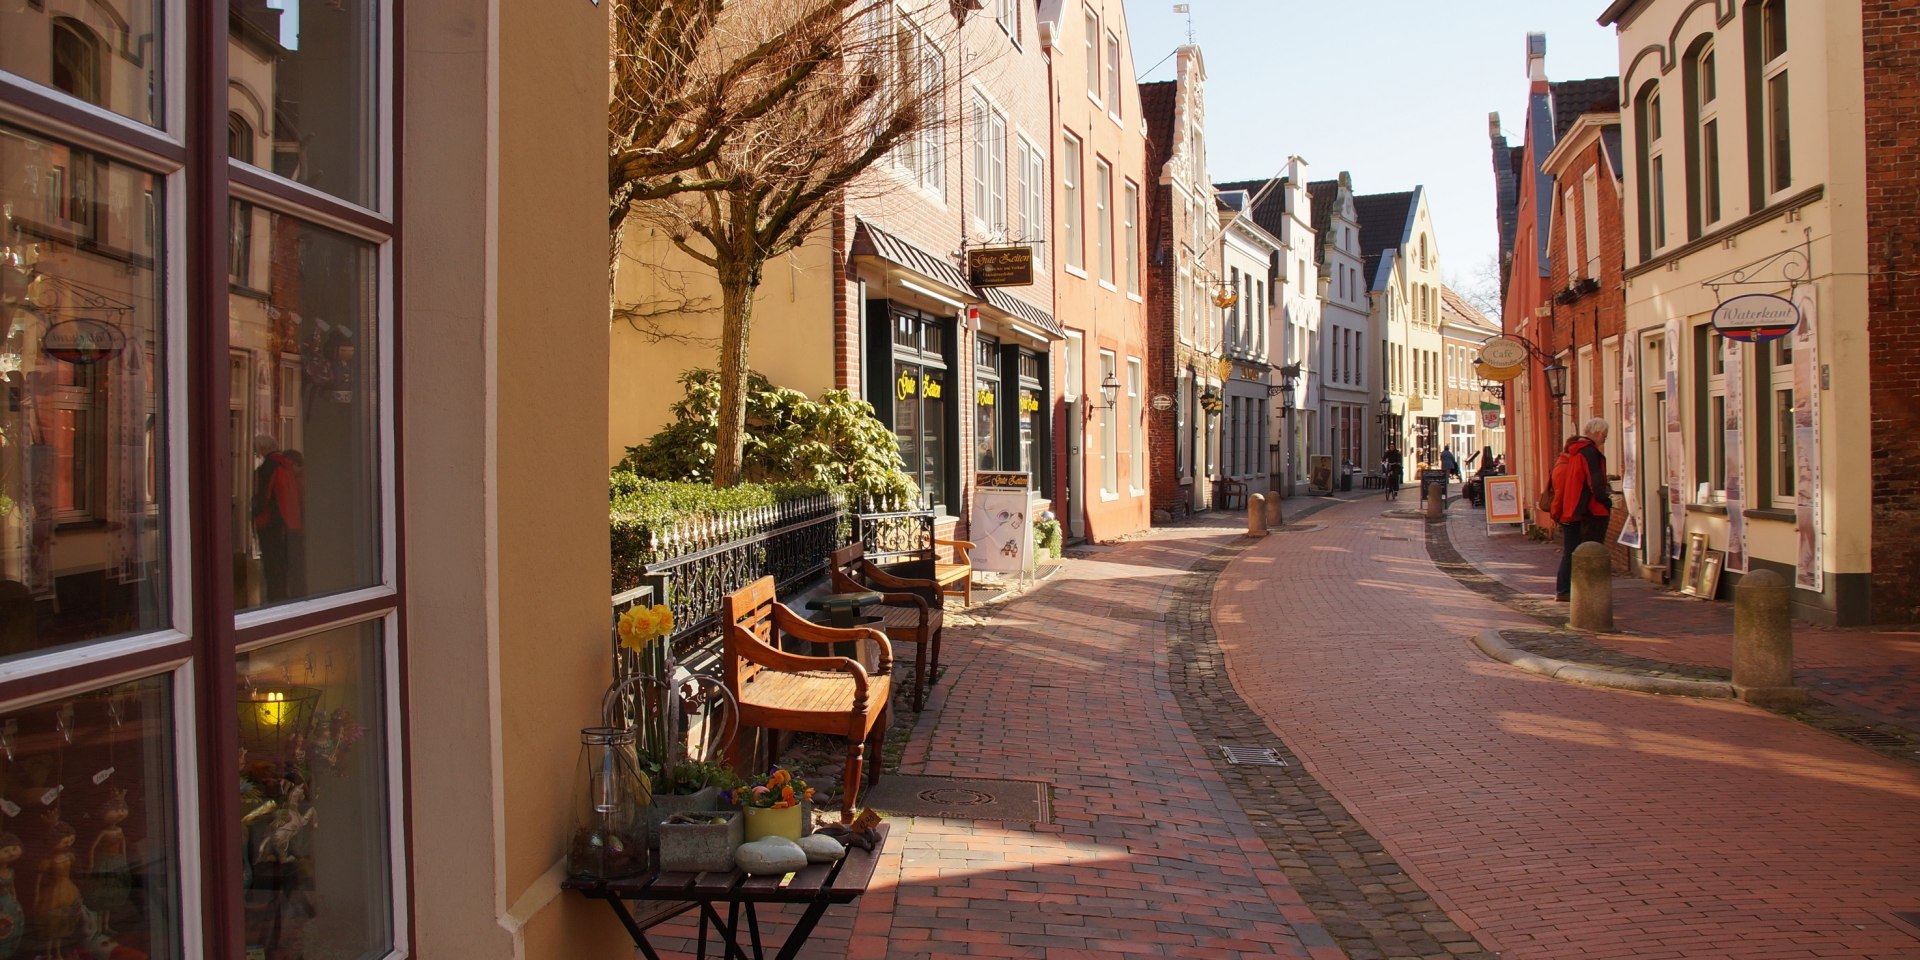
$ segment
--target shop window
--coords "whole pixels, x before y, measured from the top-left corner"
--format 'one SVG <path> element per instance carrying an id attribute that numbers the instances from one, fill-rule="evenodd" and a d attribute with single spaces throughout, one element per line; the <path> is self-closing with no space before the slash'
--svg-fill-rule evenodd
<path id="1" fill-rule="evenodd" d="M 375 248 L 364 241 L 275 212 L 266 218 L 266 275 L 284 278 L 266 298 L 238 293 L 229 298 L 229 338 L 235 353 L 246 360 L 243 380 L 236 380 L 230 405 L 235 415 L 236 499 L 245 498 L 237 518 L 236 596 L 242 610 L 373 586 L 381 581 L 379 469 L 379 342 Z M 282 375 L 290 363 L 300 370 L 298 381 Z"/>
<path id="2" fill-rule="evenodd" d="M 291 174 L 298 182 L 367 208 L 382 207 L 379 162 L 382 140 L 376 32 L 382 16 L 380 0 L 329 0 L 324 30 L 298 6 L 273 18 L 268 28 L 237 10 L 231 20 L 234 40 L 228 46 L 228 111 L 243 116 L 273 117 L 275 142 L 298 144 L 314 161 L 275 173 Z M 235 155 L 235 159 L 257 165 L 256 157 Z"/>
<path id="3" fill-rule="evenodd" d="M 1757 392 L 1766 399 L 1758 417 L 1760 428 L 1760 495 L 1757 505 L 1788 509 L 1796 507 L 1797 469 L 1794 452 L 1795 437 L 1794 416 L 1794 377 L 1792 339 L 1791 335 L 1757 347 L 1754 354 L 1765 361 L 1756 372 L 1756 382 L 1765 385 Z"/>
<path id="4" fill-rule="evenodd" d="M 0 952 L 19 956 L 76 957 L 96 943 L 118 941 L 116 951 L 155 957 L 183 957 L 180 844 L 178 830 L 173 676 L 161 675 L 17 707 L 0 716 L 5 776 L 0 802 L 6 816 L 0 828 Z"/>
<path id="5" fill-rule="evenodd" d="M 1018 428 L 1018 468 L 1030 471 L 1035 490 L 1050 490 L 1051 465 L 1048 442 L 1049 410 L 1045 400 L 1046 362 L 1044 355 L 1022 350 L 1017 353 L 1016 367 L 1018 391 L 1015 421 Z"/>
<path id="6" fill-rule="evenodd" d="M 1706 481 L 1710 488 L 1708 499 L 1700 500 L 1697 489 L 1689 492 L 1695 502 L 1724 503 L 1727 469 L 1725 429 L 1726 391 L 1742 387 L 1728 383 L 1725 371 L 1726 340 L 1709 323 L 1695 327 L 1696 369 L 1695 420 L 1695 482 Z"/>
<path id="7" fill-rule="evenodd" d="M 950 383 L 946 357 L 947 320 L 896 311 L 892 319 L 893 337 L 893 426 L 907 472 L 919 487 L 923 507 L 945 513 L 948 507 L 948 471 L 958 454 L 950 454 L 951 435 L 947 415 Z"/>
<path id="8" fill-rule="evenodd" d="M 975 355 L 974 359 L 975 385 L 973 400 L 975 435 L 976 469 L 986 471 L 1003 469 L 1001 459 L 998 455 L 1000 440 L 998 426 L 1002 395 L 1000 374 L 996 367 L 999 350 L 999 342 L 985 337 L 975 339 Z"/>
<path id="9" fill-rule="evenodd" d="M 241 802 L 243 922 L 247 954 L 269 957 L 379 957 L 394 946 L 391 792 L 387 744 L 384 621 L 374 621 L 251 650 L 237 657 L 237 713 Z"/>

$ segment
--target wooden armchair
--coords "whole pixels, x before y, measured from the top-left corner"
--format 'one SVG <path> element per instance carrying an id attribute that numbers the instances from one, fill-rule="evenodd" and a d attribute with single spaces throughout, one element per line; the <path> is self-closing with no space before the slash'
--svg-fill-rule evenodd
<path id="1" fill-rule="evenodd" d="M 947 540 L 935 538 L 932 542 L 935 557 L 934 570 L 934 579 L 939 585 L 942 596 L 962 596 L 964 606 L 970 606 L 973 570 L 970 560 L 970 551 L 975 548 L 974 542 L 959 540 Z M 954 562 L 941 562 L 938 558 L 939 547 L 947 547 L 953 552 Z"/>
<path id="2" fill-rule="evenodd" d="M 738 703 L 740 723 L 775 730 L 843 735 L 849 740 L 841 802 L 843 820 L 851 820 L 862 784 L 879 781 L 880 750 L 888 723 L 892 648 L 883 631 L 867 628 L 836 629 L 814 624 L 775 600 L 774 580 L 769 575 L 735 592 L 722 601 L 726 628 L 723 652 L 724 681 Z M 805 656 L 786 652 L 778 647 L 783 636 L 820 644 L 871 643 L 878 653 L 870 668 L 855 658 Z M 748 770 L 741 739 L 736 738 L 729 759 L 736 770 Z M 769 737 L 769 765 L 777 756 L 776 739 Z M 873 754 L 871 766 L 864 762 L 870 746 Z"/>
<path id="3" fill-rule="evenodd" d="M 943 628 L 942 589 L 938 581 L 898 577 L 880 568 L 865 558 L 863 544 L 854 543 L 833 551 L 828 561 L 834 593 L 880 592 L 883 604 L 877 611 L 881 621 L 875 625 L 884 630 L 892 644 L 911 643 L 918 646 L 914 662 L 912 706 L 916 714 L 923 709 L 926 689 L 934 680 L 938 665 Z"/>
<path id="4" fill-rule="evenodd" d="M 1247 500 L 1247 485 L 1243 481 L 1222 477 L 1217 481 L 1218 487 L 1218 498 L 1221 506 L 1225 508 L 1236 508 L 1235 500 L 1239 500 L 1237 507 L 1245 508 Z"/>

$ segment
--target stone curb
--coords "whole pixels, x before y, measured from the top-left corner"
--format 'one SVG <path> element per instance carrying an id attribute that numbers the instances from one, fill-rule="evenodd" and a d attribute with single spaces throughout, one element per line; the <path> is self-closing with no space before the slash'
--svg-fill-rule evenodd
<path id="1" fill-rule="evenodd" d="M 1664 695 L 1727 699 L 1736 699 L 1732 683 L 1646 676 L 1609 670 L 1569 661 L 1539 656 L 1522 650 L 1507 642 L 1497 630 L 1486 630 L 1475 635 L 1471 640 L 1482 652 L 1494 659 L 1549 678 L 1601 687 Z"/>

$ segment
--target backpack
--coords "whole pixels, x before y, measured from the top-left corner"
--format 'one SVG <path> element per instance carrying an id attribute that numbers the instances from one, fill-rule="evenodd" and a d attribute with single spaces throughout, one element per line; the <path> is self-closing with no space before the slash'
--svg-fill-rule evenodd
<path id="1" fill-rule="evenodd" d="M 1553 483 L 1554 475 L 1558 473 L 1560 464 L 1565 462 L 1567 455 L 1563 452 L 1559 456 L 1554 468 L 1549 473 L 1547 482 L 1538 495 L 1534 505 L 1537 510 L 1551 517 L 1556 490 Z"/>

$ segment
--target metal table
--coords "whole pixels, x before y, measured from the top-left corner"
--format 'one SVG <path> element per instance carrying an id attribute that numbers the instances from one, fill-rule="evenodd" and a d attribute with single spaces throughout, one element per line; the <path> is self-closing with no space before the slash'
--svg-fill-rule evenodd
<path id="1" fill-rule="evenodd" d="M 660 960 L 645 931 L 692 908 L 700 910 L 699 957 L 706 958 L 708 925 L 718 933 L 723 958 L 765 960 L 756 909 L 759 904 L 804 904 L 806 909 L 776 954 L 777 960 L 793 960 L 829 906 L 850 903 L 867 891 L 891 826 L 883 823 L 877 828 L 879 838 L 871 851 L 849 846 L 846 855 L 834 864 L 812 864 L 790 875 L 750 877 L 738 870 L 722 873 L 653 872 L 619 880 L 568 880 L 562 885 L 589 898 L 607 901 L 628 931 L 640 953 L 650 960 Z M 740 943 L 742 906 L 751 954 Z M 633 910 L 627 901 L 639 901 L 656 909 Z M 727 905 L 724 920 L 717 906 Z"/>

